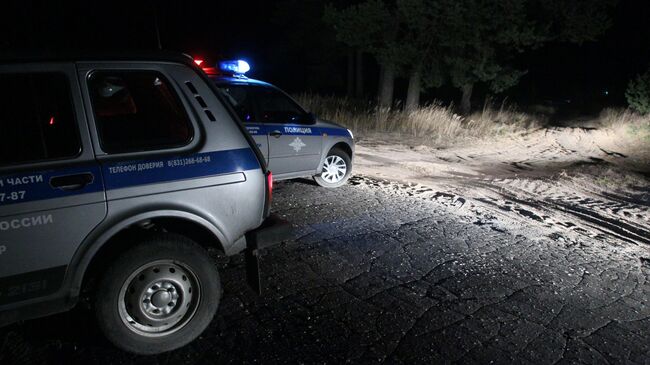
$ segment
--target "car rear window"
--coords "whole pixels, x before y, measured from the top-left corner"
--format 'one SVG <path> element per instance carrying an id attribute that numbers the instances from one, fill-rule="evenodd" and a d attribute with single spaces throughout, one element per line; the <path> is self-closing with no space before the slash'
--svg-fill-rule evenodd
<path id="1" fill-rule="evenodd" d="M 68 80 L 65 74 L 59 73 L 24 73 L 20 74 L 0 74 L 0 165 L 11 165 L 68 158 L 77 156 L 81 150 L 78 128 L 75 118 Z"/>
<path id="2" fill-rule="evenodd" d="M 189 118 L 177 94 L 163 75 L 154 71 L 95 71 L 89 79 L 90 95 L 101 146 L 104 151 L 110 153 L 125 153 L 181 147 L 188 144 L 193 139 L 193 129 Z"/>

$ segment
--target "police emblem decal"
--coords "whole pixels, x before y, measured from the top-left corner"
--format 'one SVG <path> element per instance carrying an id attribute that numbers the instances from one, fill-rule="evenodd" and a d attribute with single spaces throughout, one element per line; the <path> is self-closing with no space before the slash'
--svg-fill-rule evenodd
<path id="1" fill-rule="evenodd" d="M 297 137 L 288 145 L 291 146 L 294 150 L 295 152 L 299 152 L 306 144 L 303 143 L 299 137 Z"/>

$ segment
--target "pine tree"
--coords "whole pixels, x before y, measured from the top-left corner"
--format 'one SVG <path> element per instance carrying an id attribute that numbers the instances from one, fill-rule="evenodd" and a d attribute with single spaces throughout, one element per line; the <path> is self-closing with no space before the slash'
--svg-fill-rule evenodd
<path id="1" fill-rule="evenodd" d="M 650 114 L 650 68 L 644 73 L 639 75 L 629 82 L 625 95 L 629 105 L 633 109 L 642 114 Z"/>

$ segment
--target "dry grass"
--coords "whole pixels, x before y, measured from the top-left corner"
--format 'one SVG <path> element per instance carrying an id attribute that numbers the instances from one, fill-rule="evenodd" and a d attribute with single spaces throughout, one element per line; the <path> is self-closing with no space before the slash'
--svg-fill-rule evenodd
<path id="1" fill-rule="evenodd" d="M 371 103 L 362 103 L 350 99 L 331 96 L 321 96 L 313 94 L 302 94 L 297 96 L 297 100 L 308 109 L 323 119 L 337 122 L 353 130 L 356 135 L 364 135 L 379 132 L 394 132 L 424 139 L 437 144 L 451 144 L 461 140 L 482 139 L 515 134 L 529 131 L 541 127 L 544 122 L 541 118 L 517 111 L 513 108 L 502 106 L 498 109 L 487 103 L 483 110 L 466 118 L 454 113 L 452 108 L 435 103 L 410 111 L 383 109 L 377 107 Z"/>
<path id="2" fill-rule="evenodd" d="M 629 109 L 617 109 L 607 108 L 601 112 L 598 118 L 598 124 L 602 127 L 622 134 L 626 134 L 634 139 L 643 139 L 647 141 L 650 140 L 650 114 L 643 116 Z"/>
<path id="3" fill-rule="evenodd" d="M 322 96 L 314 94 L 300 94 L 296 98 L 301 104 L 321 118 L 339 123 L 351 129 L 357 135 L 361 136 L 387 132 L 409 137 L 415 137 L 423 142 L 438 145 L 449 145 L 468 140 L 479 140 L 505 136 L 513 136 L 534 131 L 547 125 L 546 117 L 536 114 L 521 112 L 512 107 L 503 105 L 496 107 L 488 101 L 482 110 L 466 117 L 455 114 L 453 108 L 436 103 L 410 111 L 383 109 L 377 107 L 371 102 L 361 102 L 351 99 L 332 96 Z M 650 115 L 643 116 L 628 109 L 604 109 L 598 118 L 591 122 L 606 134 L 614 136 L 618 139 L 617 143 L 634 145 L 638 148 L 649 148 L 650 134 Z M 637 143 L 640 138 L 643 143 Z"/>

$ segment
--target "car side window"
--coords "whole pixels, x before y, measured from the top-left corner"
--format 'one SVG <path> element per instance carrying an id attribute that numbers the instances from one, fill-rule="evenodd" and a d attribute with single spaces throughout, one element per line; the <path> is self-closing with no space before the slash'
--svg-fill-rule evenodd
<path id="1" fill-rule="evenodd" d="M 0 144 L 0 166 L 77 157 L 81 150 L 81 145 L 78 128 L 71 98 L 69 82 L 65 73 L 54 73 L 12 74 L 0 74 Z"/>
<path id="2" fill-rule="evenodd" d="M 193 128 L 186 111 L 178 96 L 167 80 L 161 73 L 153 71 L 94 71 L 89 78 L 89 90 L 100 142 L 103 150 L 109 153 L 122 153 L 146 151 L 181 147 L 190 143 L 193 137 Z"/>
<path id="3" fill-rule="evenodd" d="M 250 87 L 245 85 L 219 85 L 219 89 L 226 98 L 240 118 L 244 122 L 255 122 L 253 97 L 252 92 Z"/>
<path id="4" fill-rule="evenodd" d="M 272 87 L 255 87 L 256 94 L 255 98 L 259 109 L 259 121 L 265 123 L 301 123 L 306 115 L 305 111 L 301 108 L 292 100 L 283 93 L 273 88 Z"/>

